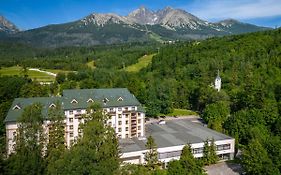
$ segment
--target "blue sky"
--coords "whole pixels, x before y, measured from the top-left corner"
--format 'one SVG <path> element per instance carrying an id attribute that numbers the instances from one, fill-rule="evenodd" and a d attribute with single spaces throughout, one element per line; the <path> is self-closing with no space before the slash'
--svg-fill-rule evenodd
<path id="1" fill-rule="evenodd" d="M 281 0 L 0 0 L 0 15 L 2 15 L 17 25 L 21 30 L 34 28 L 51 24 L 55 24 L 68 22 L 80 19 L 94 12 L 99 13 L 116 13 L 122 15 L 126 15 L 131 11 L 141 6 L 144 6 L 153 10 L 157 10 L 169 6 L 175 8 L 181 8 L 205 20 L 211 21 L 213 22 L 228 18 L 232 18 L 237 19 L 243 22 L 249 22 L 253 24 L 272 27 L 281 26 Z"/>

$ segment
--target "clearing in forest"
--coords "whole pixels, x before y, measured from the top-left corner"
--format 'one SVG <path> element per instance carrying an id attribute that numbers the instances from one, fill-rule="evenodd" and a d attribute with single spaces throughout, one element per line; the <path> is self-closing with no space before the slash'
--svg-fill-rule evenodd
<path id="1" fill-rule="evenodd" d="M 131 72 L 139 72 L 141 69 L 146 67 L 146 65 L 147 67 L 149 63 L 151 63 L 153 56 L 157 54 L 151 54 L 149 55 L 144 55 L 143 57 L 139 58 L 137 63 L 129 66 L 125 68 L 126 71 Z"/>

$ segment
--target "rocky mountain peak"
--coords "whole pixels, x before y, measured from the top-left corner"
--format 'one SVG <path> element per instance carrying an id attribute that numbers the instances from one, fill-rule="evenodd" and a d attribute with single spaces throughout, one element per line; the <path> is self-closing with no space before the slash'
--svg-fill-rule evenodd
<path id="1" fill-rule="evenodd" d="M 132 21 L 139 24 L 155 24 L 155 22 L 157 19 L 157 18 L 156 14 L 152 11 L 143 6 L 141 6 L 141 7 L 135 10 L 129 14 L 128 14 L 127 18 Z"/>
<path id="2" fill-rule="evenodd" d="M 226 27 L 229 27 L 233 25 L 233 24 L 242 23 L 238 21 L 237 20 L 229 18 L 230 19 L 226 19 L 218 22 L 218 24 L 220 24 Z"/>
<path id="3" fill-rule="evenodd" d="M 0 16 L 0 32 L 3 31 L 1 32 L 10 33 L 14 33 L 19 32 L 19 29 L 12 23 L 4 17 L 2 16 Z"/>
<path id="4" fill-rule="evenodd" d="M 126 18 L 112 13 L 104 14 L 94 13 L 82 19 L 81 22 L 86 26 L 90 24 L 94 24 L 100 26 L 104 26 L 106 24 L 111 22 L 114 23 L 118 24 L 123 23 L 131 23 Z"/>

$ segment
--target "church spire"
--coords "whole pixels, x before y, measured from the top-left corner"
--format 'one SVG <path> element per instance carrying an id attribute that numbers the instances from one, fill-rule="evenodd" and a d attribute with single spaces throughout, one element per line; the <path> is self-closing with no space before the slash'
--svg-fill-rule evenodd
<path id="1" fill-rule="evenodd" d="M 215 80 L 215 84 L 214 88 L 219 92 L 221 88 L 221 79 L 219 75 L 219 69 L 217 75 L 217 76 Z"/>

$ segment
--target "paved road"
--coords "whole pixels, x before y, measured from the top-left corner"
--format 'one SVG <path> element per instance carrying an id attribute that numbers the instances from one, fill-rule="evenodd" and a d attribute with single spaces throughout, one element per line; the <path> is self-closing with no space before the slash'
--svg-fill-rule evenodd
<path id="1" fill-rule="evenodd" d="M 238 175 L 242 173 L 243 172 L 242 169 L 241 165 L 233 163 L 222 162 L 214 165 L 208 166 L 207 165 L 204 169 L 206 170 L 208 175 Z"/>

